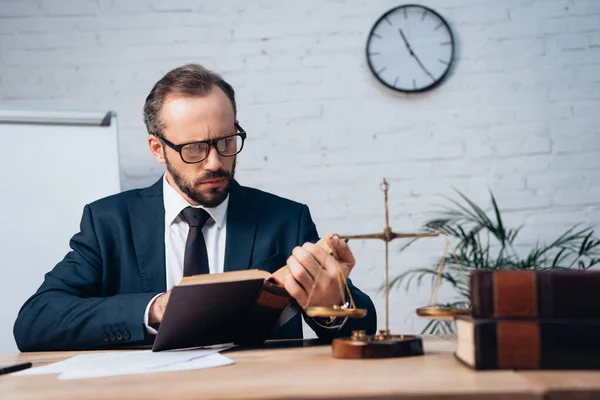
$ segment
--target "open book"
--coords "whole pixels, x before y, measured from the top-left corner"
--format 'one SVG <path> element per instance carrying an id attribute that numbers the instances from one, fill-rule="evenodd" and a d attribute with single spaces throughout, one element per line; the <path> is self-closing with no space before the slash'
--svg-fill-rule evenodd
<path id="1" fill-rule="evenodd" d="M 157 351 L 188 348 L 228 343 L 255 345 L 263 343 L 274 329 L 283 311 L 292 300 L 282 283 L 284 267 L 273 274 L 260 270 L 248 270 L 227 272 L 216 274 L 207 274 L 184 277 L 180 283 L 173 288 L 154 343 L 152 350 Z"/>

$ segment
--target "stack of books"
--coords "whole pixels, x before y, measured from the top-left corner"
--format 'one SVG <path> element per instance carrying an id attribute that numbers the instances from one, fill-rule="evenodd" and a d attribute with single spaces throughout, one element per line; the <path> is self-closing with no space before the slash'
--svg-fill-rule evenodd
<path id="1" fill-rule="evenodd" d="M 470 288 L 472 307 L 472 316 L 457 317 L 456 322 L 458 346 L 455 355 L 458 360 L 476 370 L 503 369 L 536 370 L 555 369 L 600 369 L 600 271 L 580 270 L 554 270 L 532 271 L 496 270 L 492 271 L 473 271 L 470 276 Z"/>

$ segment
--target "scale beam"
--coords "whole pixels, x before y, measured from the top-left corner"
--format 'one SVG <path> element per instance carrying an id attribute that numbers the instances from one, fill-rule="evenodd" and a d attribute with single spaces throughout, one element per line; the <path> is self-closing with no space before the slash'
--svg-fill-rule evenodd
<path id="1" fill-rule="evenodd" d="M 438 232 L 432 233 L 399 233 L 391 232 L 389 236 L 391 240 L 396 239 L 409 238 L 432 237 L 436 237 L 442 234 Z M 347 235 L 340 236 L 340 239 L 344 240 L 367 239 L 377 239 L 386 240 L 386 233 L 373 233 L 371 234 Z"/>

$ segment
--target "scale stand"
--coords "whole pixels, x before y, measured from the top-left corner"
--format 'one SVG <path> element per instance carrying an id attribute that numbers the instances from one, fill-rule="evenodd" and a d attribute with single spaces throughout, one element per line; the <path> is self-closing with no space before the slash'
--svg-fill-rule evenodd
<path id="1" fill-rule="evenodd" d="M 342 236 L 337 237 L 347 241 L 351 239 L 377 239 L 384 240 L 386 253 L 385 268 L 386 329 L 380 330 L 379 334 L 367 335 L 365 331 L 353 331 L 351 337 L 334 339 L 332 343 L 333 357 L 338 358 L 357 359 L 402 357 L 423 355 L 424 351 L 421 337 L 416 335 L 399 335 L 391 334 L 389 327 L 389 242 L 398 238 L 409 238 L 436 237 L 445 233 L 442 232 L 424 233 L 394 233 L 389 225 L 388 200 L 388 184 L 384 177 L 381 188 L 384 192 L 386 223 L 383 233 Z M 329 307 L 309 307 L 311 292 L 304 310 L 308 316 L 315 317 L 339 316 L 353 318 L 366 316 L 366 310 L 356 308 L 348 287 L 346 278 L 340 270 L 338 278 L 342 297 L 348 306 L 345 310 L 339 306 Z M 446 249 L 438 270 L 438 273 L 430 301 L 428 306 L 417 309 L 417 315 L 424 318 L 439 319 L 453 319 L 458 315 L 469 314 L 470 310 L 453 308 L 435 305 L 435 299 L 439 285 L 448 247 L 452 247 L 446 236 Z M 326 243 L 319 243 L 331 254 L 336 257 L 332 249 Z M 455 259 L 460 269 L 460 264 L 453 248 L 452 249 Z"/>

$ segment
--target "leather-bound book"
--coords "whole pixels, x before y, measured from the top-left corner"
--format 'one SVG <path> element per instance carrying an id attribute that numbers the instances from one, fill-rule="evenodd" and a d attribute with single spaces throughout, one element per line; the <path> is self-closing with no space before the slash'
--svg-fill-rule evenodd
<path id="1" fill-rule="evenodd" d="M 525 318 L 600 319 L 600 271 L 578 270 L 515 271 L 511 270 L 497 270 L 495 271 L 473 271 L 470 276 L 470 282 L 472 301 L 472 316 L 478 318 L 490 317 L 495 318 Z"/>
<path id="2" fill-rule="evenodd" d="M 512 320 L 478 319 L 462 316 L 456 319 L 458 345 L 454 357 L 472 369 L 481 370 L 508 369 L 525 370 L 554 370 L 558 369 L 579 370 L 592 370 L 600 369 L 600 342 L 598 338 L 600 330 L 600 320 Z"/>
<path id="3" fill-rule="evenodd" d="M 183 278 L 181 282 L 173 288 L 153 345 L 152 351 L 172 350 L 229 343 L 248 345 L 254 345 L 263 343 L 280 321 L 279 319 L 287 305 L 291 303 L 292 299 L 275 275 L 280 274 L 283 269 L 273 274 L 260 270 L 245 270 L 213 274 L 197 275 Z"/>

